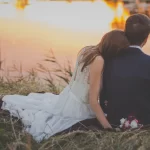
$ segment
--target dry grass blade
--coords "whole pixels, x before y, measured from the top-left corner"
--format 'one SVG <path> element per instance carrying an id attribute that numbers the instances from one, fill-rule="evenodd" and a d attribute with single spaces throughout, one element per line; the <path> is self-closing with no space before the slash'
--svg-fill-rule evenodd
<path id="1" fill-rule="evenodd" d="M 61 75 L 55 75 L 64 81 L 68 84 L 70 80 L 68 78 L 64 77 Z"/>
<path id="2" fill-rule="evenodd" d="M 43 60 L 47 62 L 51 64 L 49 65 L 52 66 L 54 65 L 54 69 L 50 68 L 49 71 L 51 70 L 51 72 L 53 72 L 56 77 L 59 77 L 57 78 L 61 80 L 59 81 L 65 82 L 67 84 L 69 83 L 70 79 L 72 76 L 72 69 L 71 62 L 69 61 L 66 62 L 68 63 L 64 66 L 61 65 L 55 56 L 52 50 L 51 50 L 49 55 L 46 56 L 46 59 Z M 38 66 L 40 70 L 44 72 L 44 71 L 47 72 L 48 70 L 48 69 L 44 68 L 41 64 Z"/>
<path id="3" fill-rule="evenodd" d="M 8 144 L 8 146 L 9 150 L 18 150 L 18 147 L 20 147 L 20 150 L 31 150 L 31 149 L 26 143 L 20 142 L 15 142 L 11 144 Z"/>

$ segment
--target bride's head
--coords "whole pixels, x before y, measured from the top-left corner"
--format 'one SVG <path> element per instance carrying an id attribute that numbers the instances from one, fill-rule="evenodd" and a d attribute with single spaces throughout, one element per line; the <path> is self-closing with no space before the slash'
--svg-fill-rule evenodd
<path id="1" fill-rule="evenodd" d="M 101 40 L 99 44 L 95 46 L 90 46 L 84 49 L 86 50 L 80 54 L 82 55 L 80 62 L 81 63 L 83 63 L 82 71 L 83 71 L 85 67 L 91 64 L 96 57 L 100 55 L 102 56 L 104 60 L 107 60 L 112 58 L 117 55 L 118 52 L 125 48 L 129 46 L 129 42 L 126 37 L 124 31 L 118 30 L 112 30 L 104 35 Z"/>

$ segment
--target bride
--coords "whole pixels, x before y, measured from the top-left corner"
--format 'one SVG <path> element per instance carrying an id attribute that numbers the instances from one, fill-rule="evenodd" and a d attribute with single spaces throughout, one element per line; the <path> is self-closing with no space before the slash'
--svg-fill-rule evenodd
<path id="1" fill-rule="evenodd" d="M 107 119 L 98 101 L 99 93 L 102 83 L 102 76 L 104 64 L 104 61 L 113 57 L 118 53 L 120 49 L 129 46 L 128 40 L 126 38 L 123 31 L 118 30 L 114 30 L 105 34 L 99 44 L 95 46 L 88 46 L 82 49 L 79 54 L 76 62 L 76 66 L 71 80 L 69 84 L 59 95 L 55 95 L 51 93 L 40 94 L 38 93 L 31 93 L 27 96 L 17 95 L 7 95 L 3 97 L 2 109 L 9 111 L 12 116 L 19 118 L 22 122 L 26 131 L 27 132 L 32 135 L 35 140 L 39 142 L 44 139 L 46 139 L 55 134 L 62 131 L 83 120 L 97 117 L 100 124 L 105 128 L 112 128 Z"/>

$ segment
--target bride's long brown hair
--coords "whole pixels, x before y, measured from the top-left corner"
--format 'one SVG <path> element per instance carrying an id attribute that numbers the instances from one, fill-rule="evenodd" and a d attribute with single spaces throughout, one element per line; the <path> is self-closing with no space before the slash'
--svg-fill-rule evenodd
<path id="1" fill-rule="evenodd" d="M 84 51 L 81 50 L 79 54 L 82 56 L 80 61 L 78 62 L 83 64 L 81 71 L 83 71 L 85 67 L 91 64 L 97 56 L 102 56 L 104 60 L 108 60 L 117 55 L 117 54 L 120 50 L 129 46 L 129 42 L 126 37 L 124 32 L 120 30 L 112 30 L 104 35 L 101 40 L 100 43 L 95 46 L 87 46 Z"/>

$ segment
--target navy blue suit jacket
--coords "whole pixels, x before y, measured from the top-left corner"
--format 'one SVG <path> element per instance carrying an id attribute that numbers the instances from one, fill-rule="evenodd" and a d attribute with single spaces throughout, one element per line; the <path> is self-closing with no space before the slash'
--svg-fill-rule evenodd
<path id="1" fill-rule="evenodd" d="M 117 57 L 105 62 L 103 78 L 103 88 L 100 94 L 100 102 L 104 110 L 108 115 L 108 119 L 111 124 L 115 125 L 119 125 L 120 123 L 120 119 L 128 117 L 129 115 L 133 115 L 137 117 L 142 124 L 150 124 L 150 56 L 144 54 L 141 50 L 137 48 L 133 48 L 129 47 L 129 48 L 121 50 L 120 54 Z M 108 105 L 106 110 L 104 104 L 104 99 L 108 101 Z"/>

